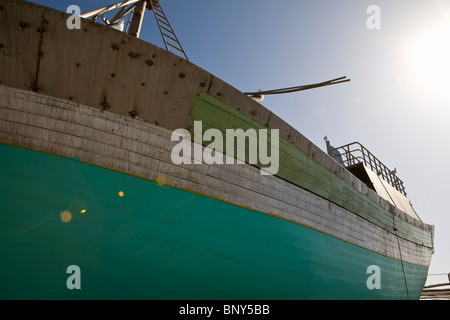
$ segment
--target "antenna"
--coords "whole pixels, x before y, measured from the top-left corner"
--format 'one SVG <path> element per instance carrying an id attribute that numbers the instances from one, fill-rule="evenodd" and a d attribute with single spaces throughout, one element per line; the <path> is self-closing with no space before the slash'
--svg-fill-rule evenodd
<path id="1" fill-rule="evenodd" d="M 189 61 L 188 57 L 169 22 L 160 4 L 160 0 L 130 0 L 115 3 L 108 6 L 103 7 L 83 13 L 79 16 L 82 18 L 91 18 L 92 21 L 96 21 L 100 17 L 105 24 L 113 28 L 124 32 L 132 36 L 139 38 L 143 19 L 146 9 L 153 11 L 159 29 L 167 51 L 173 51 L 169 49 L 175 49 L 175 52 L 184 56 L 187 61 Z M 105 17 L 105 13 L 114 10 L 120 8 L 114 17 L 110 21 Z"/>
<path id="2" fill-rule="evenodd" d="M 256 92 L 245 92 L 244 94 L 251 96 L 260 95 L 266 95 L 277 94 L 290 93 L 305 90 L 336 84 L 350 81 L 350 79 L 344 79 L 347 77 L 345 76 L 343 77 L 342 77 L 326 81 L 319 83 L 307 85 L 298 86 L 286 88 L 278 89 L 263 91 L 260 90 Z"/>

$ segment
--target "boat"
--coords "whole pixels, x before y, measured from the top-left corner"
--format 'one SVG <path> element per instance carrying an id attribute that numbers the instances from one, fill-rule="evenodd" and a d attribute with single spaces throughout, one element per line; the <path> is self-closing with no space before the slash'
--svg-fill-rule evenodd
<path id="1" fill-rule="evenodd" d="M 175 52 L 138 39 L 142 10 L 160 10 L 159 1 L 125 1 L 115 6 L 124 13 L 133 4 L 134 34 L 124 32 L 119 20 L 106 20 L 102 10 L 92 13 L 115 27 L 80 17 L 79 28 L 69 28 L 70 19 L 79 17 L 26 1 L 0 0 L 0 177 L 3 182 L 0 186 L 0 298 L 28 300 L 87 299 L 204 300 L 300 300 L 419 299 L 425 283 L 433 251 L 434 227 L 422 221 L 412 207 L 401 180 L 359 142 L 334 148 L 327 138 L 324 151 L 255 99 L 188 60 L 185 51 Z"/>

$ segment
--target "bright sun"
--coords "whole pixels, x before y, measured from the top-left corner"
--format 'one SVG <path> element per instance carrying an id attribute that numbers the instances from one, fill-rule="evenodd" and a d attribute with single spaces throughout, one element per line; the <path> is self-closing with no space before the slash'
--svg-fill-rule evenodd
<path id="1" fill-rule="evenodd" d="M 447 95 L 450 95 L 450 22 L 445 24 L 424 35 L 423 37 L 419 39 L 412 51 L 412 66 L 417 73 L 424 85 L 436 92 Z"/>

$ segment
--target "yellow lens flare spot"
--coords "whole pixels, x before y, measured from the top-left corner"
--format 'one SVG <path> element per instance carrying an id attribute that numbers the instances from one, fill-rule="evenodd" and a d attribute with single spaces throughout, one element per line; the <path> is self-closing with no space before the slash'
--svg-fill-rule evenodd
<path id="1" fill-rule="evenodd" d="M 119 197 L 123 197 L 124 196 L 124 192 L 123 191 L 119 191 L 118 193 Z"/>
<path id="2" fill-rule="evenodd" d="M 86 213 L 86 209 L 84 209 L 79 212 L 83 214 L 84 213 Z"/>
<path id="3" fill-rule="evenodd" d="M 156 180 L 156 182 L 160 185 L 164 185 L 166 184 L 166 180 L 165 176 L 158 176 Z"/>
<path id="4" fill-rule="evenodd" d="M 68 211 L 64 211 L 60 213 L 60 217 L 62 222 L 67 223 L 71 221 L 72 219 L 72 214 Z"/>

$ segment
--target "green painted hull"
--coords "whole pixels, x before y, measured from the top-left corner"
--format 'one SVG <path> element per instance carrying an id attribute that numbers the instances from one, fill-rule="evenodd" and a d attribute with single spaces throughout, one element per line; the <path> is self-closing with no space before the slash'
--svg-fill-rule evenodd
<path id="1" fill-rule="evenodd" d="M 0 176 L 3 182 L 0 186 L 0 299 L 408 299 L 419 299 L 429 267 L 403 263 L 304 226 L 197 194 L 67 158 L 0 143 Z M 65 271 L 69 265 L 78 265 L 81 271 L 81 289 L 68 290 L 66 282 L 70 275 Z M 366 282 L 370 275 L 366 272 L 369 265 L 379 265 L 381 289 L 368 289 Z M 63 223 L 61 212 L 70 211 L 70 221 Z"/>

